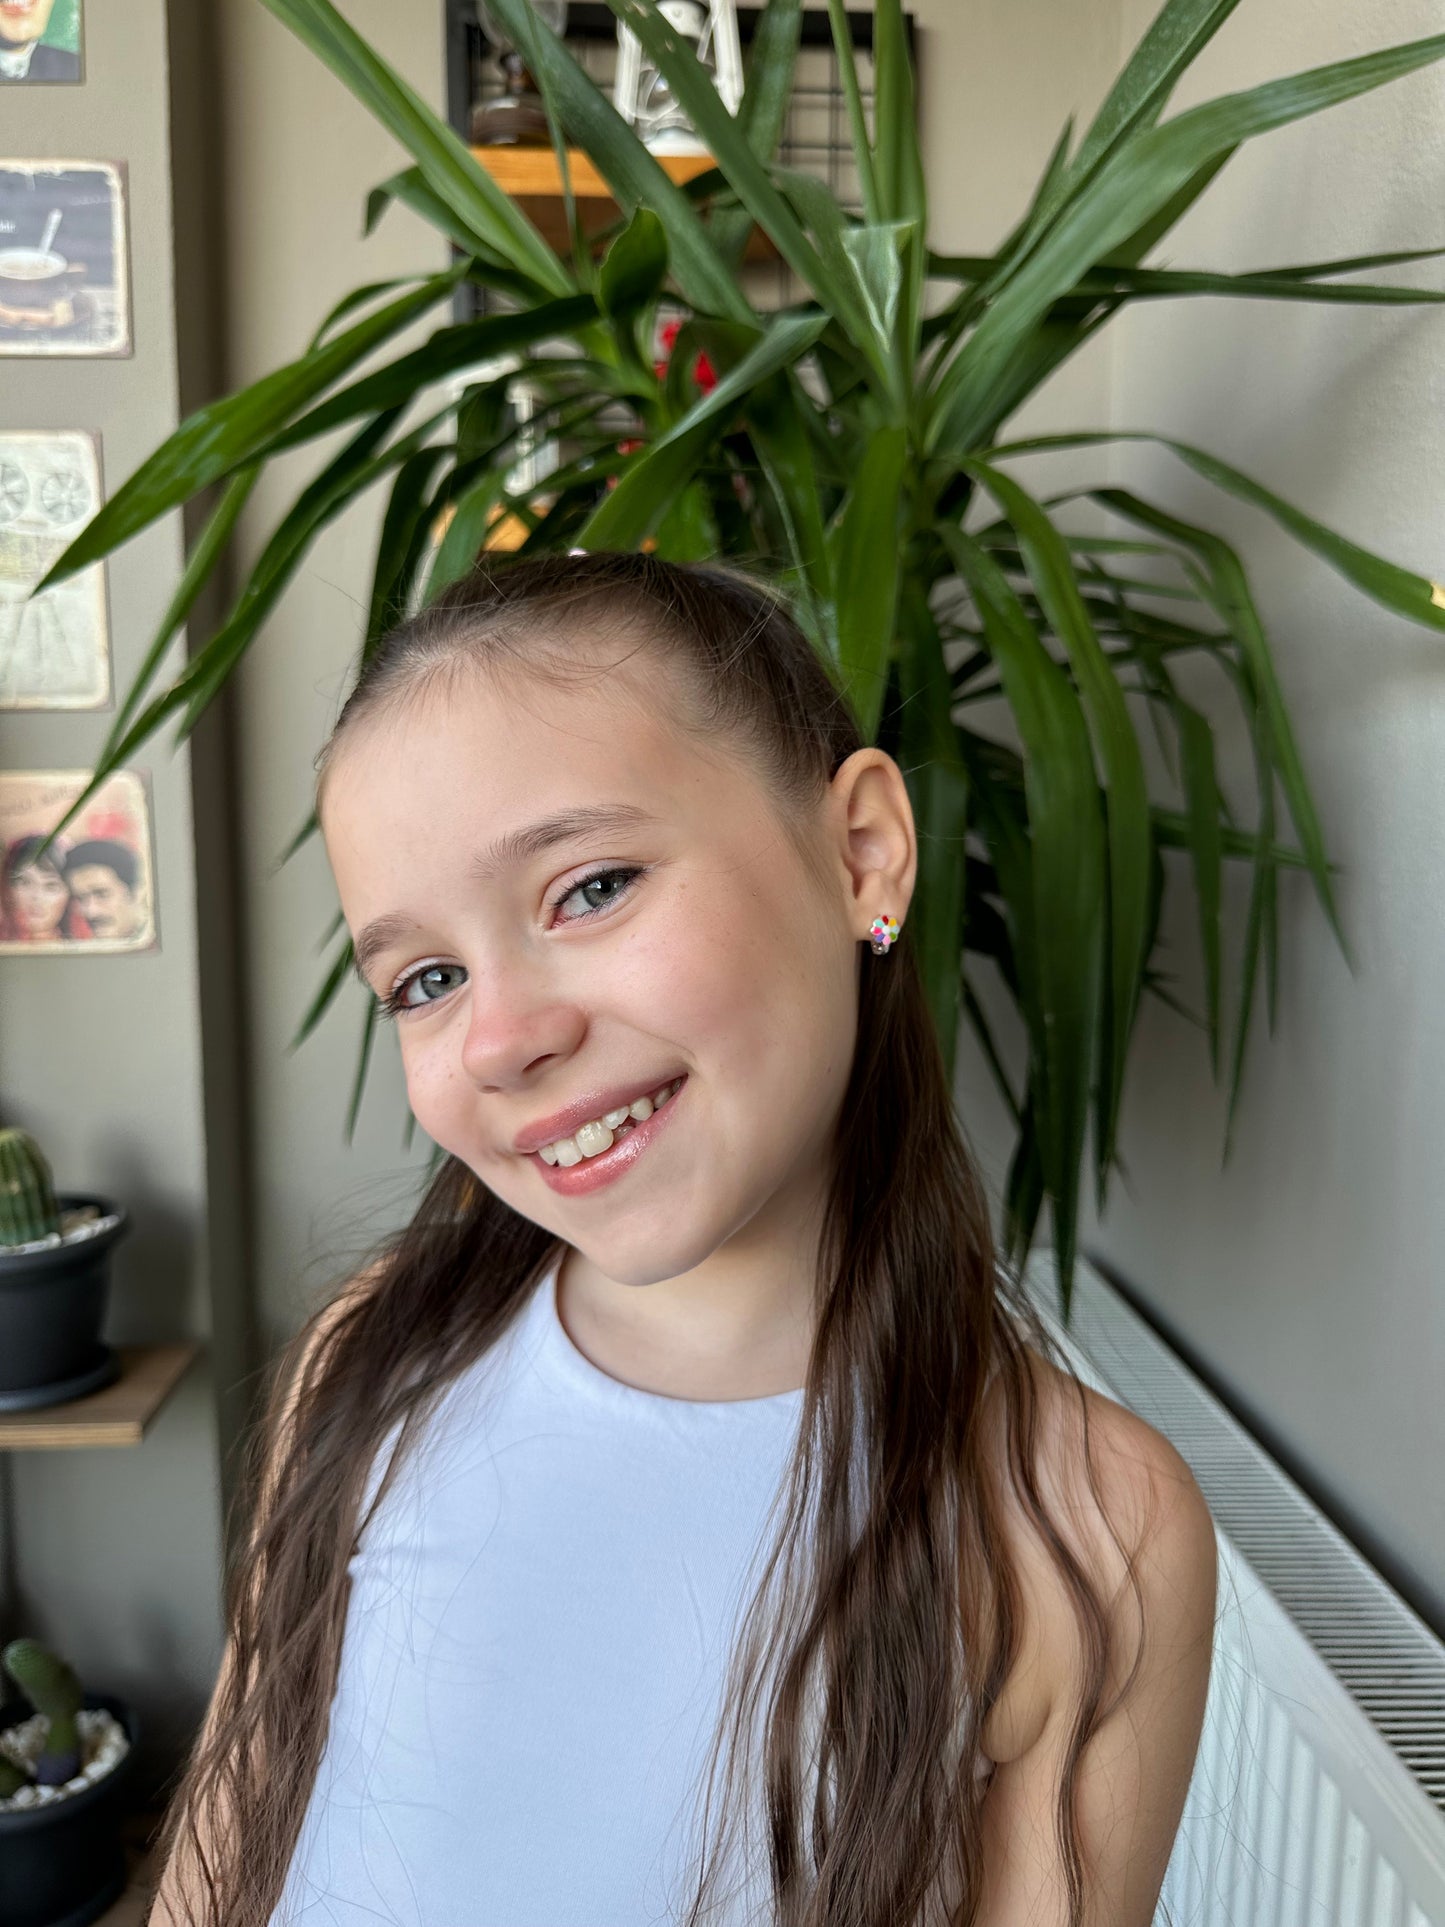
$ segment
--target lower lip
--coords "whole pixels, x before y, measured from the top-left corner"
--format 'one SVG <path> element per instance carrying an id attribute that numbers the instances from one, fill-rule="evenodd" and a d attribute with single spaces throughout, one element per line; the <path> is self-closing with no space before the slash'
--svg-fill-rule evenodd
<path id="1" fill-rule="evenodd" d="M 637 1124 L 604 1153 L 567 1168 L 545 1164 L 538 1153 L 530 1154 L 548 1187 L 565 1196 L 580 1196 L 606 1186 L 632 1168 L 643 1154 L 664 1132 L 686 1088 L 687 1080 L 685 1076 L 683 1083 L 661 1109 L 655 1110 L 647 1120 Z"/>

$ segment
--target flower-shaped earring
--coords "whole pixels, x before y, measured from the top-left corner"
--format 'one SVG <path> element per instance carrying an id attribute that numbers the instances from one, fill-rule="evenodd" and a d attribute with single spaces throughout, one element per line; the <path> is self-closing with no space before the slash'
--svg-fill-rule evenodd
<path id="1" fill-rule="evenodd" d="M 884 914 L 874 919 L 869 932 L 873 953 L 880 956 L 886 954 L 891 944 L 897 940 L 900 929 L 899 921 L 890 915 Z"/>

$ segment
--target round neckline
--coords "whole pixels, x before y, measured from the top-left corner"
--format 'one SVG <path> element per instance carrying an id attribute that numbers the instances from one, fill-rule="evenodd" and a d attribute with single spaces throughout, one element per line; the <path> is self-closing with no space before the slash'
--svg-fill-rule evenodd
<path id="1" fill-rule="evenodd" d="M 537 1289 L 549 1349 L 571 1378 L 595 1393 L 640 1408 L 669 1413 L 785 1412 L 791 1415 L 798 1409 L 805 1393 L 803 1387 L 748 1398 L 704 1400 L 690 1399 L 644 1389 L 612 1376 L 587 1357 L 574 1343 L 561 1318 L 557 1295 L 565 1249 L 556 1257 Z"/>

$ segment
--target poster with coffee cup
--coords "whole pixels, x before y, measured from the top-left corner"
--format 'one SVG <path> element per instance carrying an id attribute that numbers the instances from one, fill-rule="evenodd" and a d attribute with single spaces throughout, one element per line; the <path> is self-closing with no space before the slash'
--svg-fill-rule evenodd
<path id="1" fill-rule="evenodd" d="M 98 562 L 33 598 L 31 592 L 101 503 L 99 437 L 87 431 L 30 432 L 0 429 L 0 709 L 95 709 L 111 700 L 105 565 Z"/>
<path id="2" fill-rule="evenodd" d="M 0 356 L 127 356 L 132 353 L 124 164 L 92 161 L 0 159 Z"/>
<path id="3" fill-rule="evenodd" d="M 51 955 L 116 953 L 157 948 L 150 806 L 144 772 L 120 769 L 107 778 L 80 813 L 42 855 L 40 845 L 85 788 L 89 773 L 69 771 L 0 772 L 0 955 Z"/>
<path id="4" fill-rule="evenodd" d="M 82 0 L 0 0 L 0 87 L 8 83 L 73 83 L 82 80 L 81 37 Z"/>

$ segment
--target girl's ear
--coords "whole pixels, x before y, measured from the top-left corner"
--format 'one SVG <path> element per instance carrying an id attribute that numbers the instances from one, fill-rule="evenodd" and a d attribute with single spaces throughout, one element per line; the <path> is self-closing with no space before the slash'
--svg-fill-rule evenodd
<path id="1" fill-rule="evenodd" d="M 870 746 L 857 750 L 844 761 L 832 779 L 831 816 L 838 840 L 838 854 L 851 881 L 850 918 L 862 917 L 863 927 L 882 914 L 902 922 L 908 911 L 917 876 L 917 845 L 913 813 L 903 776 L 895 760 L 883 750 Z"/>

